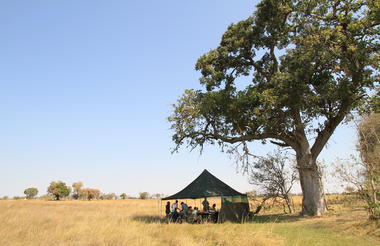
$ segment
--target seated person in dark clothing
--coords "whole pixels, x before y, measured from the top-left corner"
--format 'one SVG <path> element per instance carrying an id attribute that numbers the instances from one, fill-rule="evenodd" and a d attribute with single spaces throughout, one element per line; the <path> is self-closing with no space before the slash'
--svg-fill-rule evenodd
<path id="1" fill-rule="evenodd" d="M 170 205 L 170 202 L 168 201 L 165 207 L 165 212 L 167 216 L 170 214 L 171 210 L 170 207 L 171 209 Z"/>
<path id="2" fill-rule="evenodd" d="M 219 222 L 218 221 L 218 219 L 219 211 L 217 211 L 216 206 L 216 204 L 213 204 L 211 209 L 209 210 L 210 214 L 211 221 L 215 223 Z"/>
<path id="3" fill-rule="evenodd" d="M 209 212 L 213 212 L 212 213 L 217 211 L 216 208 L 216 204 L 213 204 L 211 208 L 210 207 Z"/>
<path id="4" fill-rule="evenodd" d="M 176 208 L 174 211 L 173 213 L 172 211 L 172 222 L 176 222 L 179 216 L 180 216 L 179 209 L 180 208 Z"/>
<path id="5" fill-rule="evenodd" d="M 192 212 L 193 215 L 198 216 L 198 212 L 199 213 L 198 207 L 194 207 L 193 211 Z"/>
<path id="6" fill-rule="evenodd" d="M 188 209 L 188 214 L 190 214 L 194 211 L 193 210 L 192 206 L 189 206 Z"/>
<path id="7" fill-rule="evenodd" d="M 182 212 L 187 213 L 188 209 L 188 205 L 186 203 L 182 202 L 181 201 L 181 205 L 182 211 L 181 209 Z"/>
<path id="8" fill-rule="evenodd" d="M 199 223 L 201 219 L 199 215 L 199 211 L 197 207 L 194 207 L 194 209 L 192 209 L 192 211 L 190 215 L 189 214 L 190 220 L 189 218 L 190 223 Z"/>

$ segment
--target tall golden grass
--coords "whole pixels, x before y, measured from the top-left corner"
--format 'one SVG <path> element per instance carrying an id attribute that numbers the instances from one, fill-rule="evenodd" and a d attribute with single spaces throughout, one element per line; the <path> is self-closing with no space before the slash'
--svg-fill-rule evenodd
<path id="1" fill-rule="evenodd" d="M 361 210 L 350 212 L 348 216 L 333 213 L 319 218 L 305 218 L 295 215 L 269 215 L 259 217 L 251 223 L 239 224 L 230 223 L 193 225 L 189 224 L 167 224 L 161 217 L 165 203 L 155 200 L 127 200 L 105 201 L 61 201 L 20 200 L 16 201 L 0 201 L 0 246 L 29 245 L 34 246 L 57 245 L 80 246 L 85 245 L 92 246 L 115 245 L 113 246 L 134 245 L 237 245 L 241 246 L 248 245 L 345 245 L 380 245 L 378 238 L 369 236 L 363 230 L 355 231 L 358 235 L 353 235 L 351 227 L 356 227 L 366 222 L 365 212 Z M 199 205 L 200 201 L 188 200 L 189 205 Z M 212 199 L 209 203 L 218 202 Z"/>
<path id="2" fill-rule="evenodd" d="M 159 205 L 157 201 L 153 200 L 100 201 L 36 201 L 0 201 L 0 246 L 23 245 L 73 245 L 90 245 L 94 246 L 101 245 L 112 245 L 116 246 L 127 245 L 240 245 L 282 245 L 281 239 L 266 231 L 249 229 L 248 225 L 232 224 L 204 224 L 200 225 L 182 224 L 169 224 L 163 223 L 159 220 L 158 211 Z"/>

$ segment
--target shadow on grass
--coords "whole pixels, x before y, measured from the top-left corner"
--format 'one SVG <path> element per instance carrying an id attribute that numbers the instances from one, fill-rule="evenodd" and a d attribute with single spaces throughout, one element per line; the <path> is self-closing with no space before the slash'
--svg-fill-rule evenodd
<path id="1" fill-rule="evenodd" d="M 278 214 L 273 214 L 271 215 L 262 215 L 254 216 L 250 221 L 250 223 L 286 223 L 299 221 L 302 217 L 303 219 L 304 217 L 300 215 L 296 215 Z"/>
<path id="2" fill-rule="evenodd" d="M 150 224 L 163 223 L 167 223 L 167 219 L 165 217 L 155 216 L 151 216 L 148 215 L 144 216 L 134 216 L 132 219 L 136 221 L 145 223 Z"/>
<path id="3" fill-rule="evenodd" d="M 300 219 L 305 217 L 299 215 L 295 215 L 277 214 L 273 214 L 271 215 L 262 215 L 256 216 L 248 221 L 246 222 L 249 223 L 286 223 L 299 221 Z M 135 221 L 141 222 L 149 224 L 166 223 L 168 223 L 167 218 L 158 216 L 154 216 L 146 215 L 144 216 L 134 216 L 132 219 Z"/>

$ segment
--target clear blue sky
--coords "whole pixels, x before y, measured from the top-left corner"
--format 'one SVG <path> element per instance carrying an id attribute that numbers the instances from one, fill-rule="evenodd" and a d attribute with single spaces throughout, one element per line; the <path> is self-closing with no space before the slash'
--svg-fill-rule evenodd
<path id="1" fill-rule="evenodd" d="M 194 70 L 194 64 L 199 56 L 218 45 L 221 36 L 228 25 L 247 17 L 251 14 L 257 1 L 204 0 L 182 1 L 169 0 L 157 1 L 102 1 L 86 0 L 48 1 L 13 0 L 0 2 L 0 196 L 21 195 L 26 187 L 36 187 L 44 194 L 50 181 L 61 180 L 70 184 L 81 180 L 87 187 L 98 188 L 105 192 L 126 193 L 134 196 L 141 191 L 170 194 L 182 188 L 206 168 L 233 187 L 243 192 L 251 189 L 244 176 L 235 172 L 235 165 L 226 155 L 213 148 L 206 148 L 204 155 L 184 149 L 178 154 L 170 155 L 171 135 L 166 117 L 170 114 L 171 106 L 186 88 L 200 88 L 198 81 L 199 74 Z M 353 129 L 341 126 L 320 158 L 331 161 L 338 157 L 345 157 L 354 150 L 355 135 Z M 257 152 L 263 154 L 270 148 L 257 145 Z"/>

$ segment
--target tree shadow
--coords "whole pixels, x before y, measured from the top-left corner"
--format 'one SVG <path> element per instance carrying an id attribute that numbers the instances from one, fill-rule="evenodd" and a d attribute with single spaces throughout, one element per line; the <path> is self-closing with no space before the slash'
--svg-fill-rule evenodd
<path id="1" fill-rule="evenodd" d="M 305 217 L 298 214 L 293 215 L 283 214 L 273 214 L 269 215 L 257 215 L 245 222 L 250 223 L 286 223 L 299 221 L 300 219 Z M 140 216 L 135 216 L 131 218 L 135 221 L 142 222 L 147 224 L 168 223 L 168 222 L 167 218 L 163 216 L 151 215 L 142 215 Z M 232 223 L 234 222 L 229 222 Z"/>
<path id="2" fill-rule="evenodd" d="M 302 218 L 304 218 L 305 217 L 299 214 L 290 215 L 288 214 L 272 214 L 270 215 L 257 215 L 253 217 L 250 221 L 250 223 L 281 223 L 294 222 L 298 221 Z"/>
<path id="3" fill-rule="evenodd" d="M 166 223 L 167 223 L 167 219 L 166 217 L 158 216 L 144 215 L 146 216 L 135 216 L 131 218 L 136 221 L 145 223 L 149 224 Z"/>

